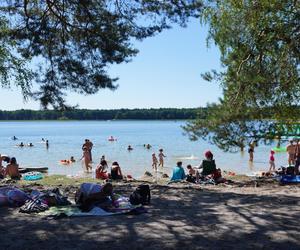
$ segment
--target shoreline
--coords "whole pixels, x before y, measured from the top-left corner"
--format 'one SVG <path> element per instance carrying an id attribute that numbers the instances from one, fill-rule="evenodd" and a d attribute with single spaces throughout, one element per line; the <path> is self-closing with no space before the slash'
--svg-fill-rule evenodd
<path id="1" fill-rule="evenodd" d="M 215 186 L 211 185 L 200 185 L 188 183 L 173 183 L 168 185 L 164 183 L 150 183 L 146 180 L 112 182 L 115 192 L 127 196 L 141 183 L 146 183 L 150 185 L 152 199 L 150 205 L 146 207 L 148 213 L 137 215 L 123 215 L 103 217 L 70 217 L 52 220 L 33 214 L 19 214 L 18 209 L 8 208 L 0 208 L 0 215 L 3 219 L 0 225 L 0 233 L 6 234 L 1 241 L 1 246 L 5 249 L 113 249 L 121 248 L 126 249 L 205 249 L 300 249 L 300 234 L 298 220 L 300 213 L 300 185 L 293 185 L 281 186 L 275 181 L 266 179 L 256 180 L 250 180 L 244 177 L 238 176 L 234 184 L 227 185 L 221 184 Z M 45 189 L 58 187 L 72 199 L 80 183 L 89 180 L 85 179 L 72 179 L 72 184 L 64 182 L 61 176 L 55 176 L 57 183 L 19 182 L 19 186 L 28 189 Z M 10 227 L 14 230 L 6 230 Z"/>

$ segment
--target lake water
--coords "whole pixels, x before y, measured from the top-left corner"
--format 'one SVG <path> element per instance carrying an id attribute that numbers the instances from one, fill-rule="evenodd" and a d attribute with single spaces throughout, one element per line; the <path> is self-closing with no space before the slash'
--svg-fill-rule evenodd
<path id="1" fill-rule="evenodd" d="M 213 145 L 201 140 L 194 142 L 190 141 L 183 133 L 181 126 L 186 123 L 183 121 L 27 121 L 25 122 L 0 122 L 0 153 L 16 157 L 18 162 L 21 167 L 31 167 L 45 166 L 49 167 L 49 174 L 83 175 L 83 167 L 82 162 L 77 162 L 68 166 L 62 165 L 58 162 L 62 159 L 68 159 L 73 156 L 78 160 L 82 157 L 82 152 L 81 148 L 85 138 L 89 139 L 94 143 L 93 152 L 93 168 L 95 168 L 100 159 L 101 155 L 105 155 L 110 164 L 113 161 L 118 161 L 124 173 L 137 177 L 141 176 L 146 171 L 152 171 L 151 165 L 152 161 L 151 154 L 154 152 L 158 153 L 159 148 L 163 148 L 166 156 L 164 172 L 170 174 L 177 161 L 182 160 L 185 167 L 188 164 L 195 165 L 199 165 L 205 151 L 209 149 L 213 152 L 218 167 L 224 170 L 228 170 L 243 174 L 249 173 L 255 171 L 268 169 L 268 164 L 269 152 L 272 146 L 259 145 L 255 150 L 253 165 L 248 162 L 248 153 L 227 153 L 223 152 Z M 287 153 L 275 153 L 276 167 L 286 165 L 287 157 Z M 35 147 L 24 147 L 22 148 L 14 146 L 20 142 L 27 143 L 32 142 Z M 41 143 L 42 138 L 48 139 L 50 147 L 47 150 L 45 144 Z M 109 142 L 108 139 L 111 135 L 118 140 L 114 142 Z M 148 150 L 142 144 L 152 144 L 152 149 Z M 132 146 L 133 150 L 129 153 L 127 149 L 128 144 Z M 16 136 L 19 140 L 13 141 L 11 136 Z"/>

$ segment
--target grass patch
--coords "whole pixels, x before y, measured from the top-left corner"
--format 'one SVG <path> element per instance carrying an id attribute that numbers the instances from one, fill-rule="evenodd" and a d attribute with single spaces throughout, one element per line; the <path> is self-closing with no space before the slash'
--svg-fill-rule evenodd
<path id="1" fill-rule="evenodd" d="M 46 176 L 42 179 L 41 180 L 31 181 L 21 180 L 19 183 L 19 184 L 24 185 L 32 184 L 32 185 L 36 184 L 46 186 L 68 186 L 72 185 L 74 186 L 78 186 L 83 183 L 87 182 L 92 183 L 103 183 L 103 181 L 97 179 L 89 178 L 80 178 L 74 177 L 70 178 L 64 175 L 49 175 L 51 176 Z"/>

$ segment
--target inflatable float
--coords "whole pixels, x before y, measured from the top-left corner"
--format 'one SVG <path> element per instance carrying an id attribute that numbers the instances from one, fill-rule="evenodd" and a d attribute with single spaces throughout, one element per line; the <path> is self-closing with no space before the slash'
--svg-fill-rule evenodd
<path id="1" fill-rule="evenodd" d="M 22 173 L 35 172 L 39 172 L 44 173 L 48 172 L 48 167 L 26 167 L 24 168 L 19 168 L 19 172 Z"/>
<path id="2" fill-rule="evenodd" d="M 74 162 L 76 161 L 66 160 L 60 160 L 59 163 L 63 165 L 69 165 L 73 163 Z"/>
<path id="3" fill-rule="evenodd" d="M 42 173 L 38 172 L 27 172 L 29 173 L 25 173 L 22 177 L 23 180 L 32 181 L 43 179 L 43 177 Z"/>
<path id="4" fill-rule="evenodd" d="M 286 150 L 287 152 L 286 147 L 276 147 L 272 148 L 273 151 L 278 152 L 286 152 Z"/>

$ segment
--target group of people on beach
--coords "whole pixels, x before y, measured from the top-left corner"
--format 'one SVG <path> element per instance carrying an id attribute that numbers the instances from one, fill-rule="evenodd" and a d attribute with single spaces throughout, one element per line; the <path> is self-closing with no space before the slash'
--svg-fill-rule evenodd
<path id="1" fill-rule="evenodd" d="M 110 173 L 107 173 L 108 165 L 104 155 L 103 155 L 100 160 L 100 161 L 95 170 L 96 178 L 103 179 L 109 179 L 107 178 L 116 179 L 123 179 L 123 175 L 120 167 L 118 163 L 119 162 L 113 162 Z M 84 161 L 85 168 L 87 172 L 93 171 L 92 170 L 92 165 L 91 167 L 92 159 L 92 153 L 93 143 L 89 139 L 85 139 L 85 141 L 83 145 L 82 146 L 83 154 L 80 160 Z"/>
<path id="2" fill-rule="evenodd" d="M 21 174 L 19 172 L 19 166 L 15 157 L 11 157 L 5 156 L 0 155 L 0 179 L 2 179 L 8 176 L 12 179 L 17 180 L 18 180 L 21 178 Z M 5 162 L 8 164 L 5 166 L 3 166 L 3 162 Z"/>
<path id="3" fill-rule="evenodd" d="M 122 173 L 121 168 L 118 162 L 113 162 L 109 173 L 108 170 L 108 165 L 104 155 L 103 155 L 100 160 L 100 162 L 97 166 L 95 171 L 95 175 L 97 179 L 105 179 L 120 180 L 124 178 L 123 174 Z"/>
<path id="4" fill-rule="evenodd" d="M 188 173 L 186 174 L 182 166 L 182 162 L 181 161 L 177 162 L 177 164 L 173 169 L 172 178 L 171 176 L 171 181 L 178 181 L 185 180 L 189 182 L 195 183 L 199 183 L 201 181 L 206 180 L 210 180 L 214 182 L 215 183 L 219 183 L 227 181 L 222 177 L 221 170 L 222 169 L 216 168 L 216 164 L 212 152 L 208 150 L 208 151 L 205 152 L 204 156 L 205 156 L 200 165 L 198 166 L 192 167 L 190 164 L 186 166 Z"/>
<path id="5" fill-rule="evenodd" d="M 277 147 L 271 150 L 270 149 L 269 162 L 269 168 L 268 173 L 270 174 L 276 172 L 275 159 L 275 150 L 278 149 L 281 151 L 286 151 L 288 155 L 287 164 L 288 162 L 288 168 L 293 168 L 293 170 L 291 173 L 295 175 L 299 175 L 300 157 L 300 143 L 299 139 L 294 139 L 296 140 L 290 140 L 288 145 L 287 145 L 285 149 L 277 146 Z M 255 142 L 249 144 L 249 150 L 248 148 L 249 157 L 249 161 L 253 163 L 254 153 L 254 148 L 256 144 Z"/>

